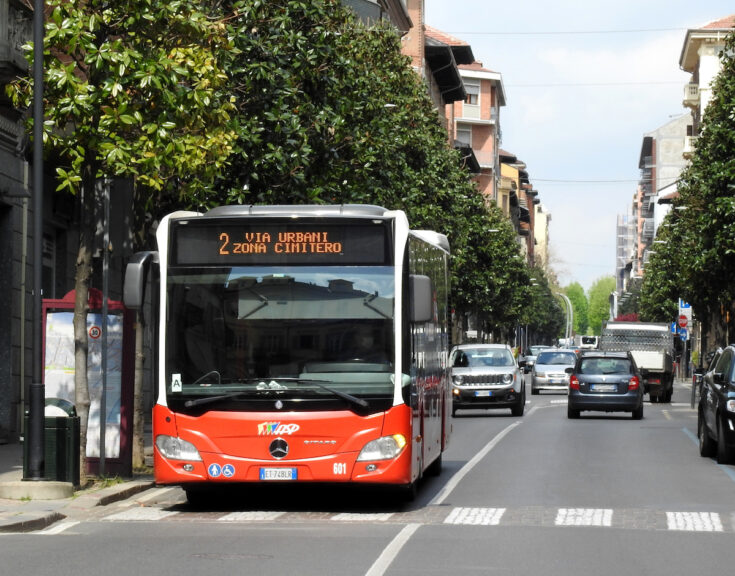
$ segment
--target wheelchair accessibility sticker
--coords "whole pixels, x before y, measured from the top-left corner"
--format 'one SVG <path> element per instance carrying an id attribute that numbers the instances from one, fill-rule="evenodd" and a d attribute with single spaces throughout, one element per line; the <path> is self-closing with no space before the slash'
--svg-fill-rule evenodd
<path id="1" fill-rule="evenodd" d="M 210 477 L 215 478 L 222 476 L 226 478 L 232 478 L 235 474 L 235 469 L 233 465 L 229 464 L 222 466 L 216 463 L 214 463 L 209 465 L 208 469 L 208 473 Z"/>

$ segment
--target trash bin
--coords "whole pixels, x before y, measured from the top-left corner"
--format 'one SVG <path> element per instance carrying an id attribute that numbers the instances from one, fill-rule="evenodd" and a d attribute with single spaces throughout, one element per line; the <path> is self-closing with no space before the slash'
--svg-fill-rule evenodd
<path id="1" fill-rule="evenodd" d="M 57 398 L 47 398 L 44 419 L 44 479 L 71 483 L 75 486 L 79 486 L 80 476 L 80 420 L 72 403 L 66 400 Z M 26 432 L 24 446 L 24 476 L 28 478 L 29 448 L 28 437 Z M 28 430 L 28 411 L 25 415 L 25 429 Z"/>

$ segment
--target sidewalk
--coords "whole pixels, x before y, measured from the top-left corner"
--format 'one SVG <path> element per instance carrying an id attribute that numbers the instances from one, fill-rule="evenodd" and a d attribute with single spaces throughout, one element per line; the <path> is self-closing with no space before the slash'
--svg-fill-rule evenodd
<path id="1" fill-rule="evenodd" d="M 124 499 L 154 486 L 153 475 L 140 475 L 111 486 L 103 488 L 94 487 L 74 492 L 72 483 L 52 481 L 23 481 L 23 444 L 17 443 L 0 445 L 0 532 L 25 532 L 43 529 L 64 518 L 74 510 L 87 509 L 97 506 L 104 506 Z M 149 447 L 145 447 L 147 455 Z"/>

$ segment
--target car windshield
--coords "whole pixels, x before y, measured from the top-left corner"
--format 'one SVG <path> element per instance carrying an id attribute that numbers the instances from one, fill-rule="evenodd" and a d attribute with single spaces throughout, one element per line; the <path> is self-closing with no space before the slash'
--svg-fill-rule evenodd
<path id="1" fill-rule="evenodd" d="M 515 361 L 511 352 L 506 349 L 487 349 L 480 348 L 476 349 L 463 349 L 458 351 L 455 357 L 454 367 L 487 367 L 510 366 L 514 365 Z"/>
<path id="2" fill-rule="evenodd" d="M 538 355 L 536 363 L 538 365 L 573 365 L 576 359 L 574 352 L 555 352 L 543 352 Z"/>
<path id="3" fill-rule="evenodd" d="M 583 374 L 627 374 L 632 373 L 630 361 L 626 359 L 616 358 L 584 358 L 581 363 L 579 372 Z"/>

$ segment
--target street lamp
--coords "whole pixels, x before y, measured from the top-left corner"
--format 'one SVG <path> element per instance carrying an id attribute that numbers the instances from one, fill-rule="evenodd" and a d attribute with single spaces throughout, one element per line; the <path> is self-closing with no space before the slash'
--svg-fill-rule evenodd
<path id="1" fill-rule="evenodd" d="M 27 480 L 42 480 L 44 476 L 45 445 L 44 432 L 45 386 L 42 376 L 43 359 L 42 314 L 42 291 L 43 185 L 43 103 L 44 19 L 44 0 L 34 0 L 33 31 L 34 45 L 33 82 L 33 194 L 34 225 L 33 232 L 34 241 L 33 262 L 33 355 L 32 380 L 29 387 L 29 406 L 27 438 L 28 444 Z"/>
<path id="2" fill-rule="evenodd" d="M 565 340 L 568 345 L 570 339 L 573 331 L 573 308 L 571 303 L 567 295 L 561 292 L 556 292 L 556 294 L 562 298 L 565 304 L 566 308 L 566 317 L 565 336 Z"/>

